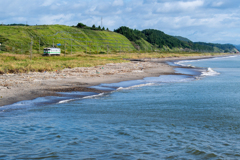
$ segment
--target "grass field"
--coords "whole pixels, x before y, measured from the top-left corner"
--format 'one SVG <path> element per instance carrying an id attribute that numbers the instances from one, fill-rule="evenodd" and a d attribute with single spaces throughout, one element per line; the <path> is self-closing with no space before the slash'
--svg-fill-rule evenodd
<path id="1" fill-rule="evenodd" d="M 28 55 L 5 53 L 0 54 L 0 74 L 13 73 L 20 73 L 35 72 L 52 71 L 61 70 L 65 68 L 84 67 L 90 67 L 99 65 L 103 65 L 109 63 L 120 63 L 129 61 L 125 59 L 146 58 L 154 58 L 177 57 L 197 56 L 201 56 L 204 54 L 196 53 L 161 53 L 153 52 L 151 53 L 124 53 L 102 54 L 96 54 L 76 53 L 71 55 L 51 56 L 42 56 L 38 54 L 33 54 L 32 60 L 30 60 L 30 56 Z M 203 55 L 218 55 L 215 53 L 206 53 Z"/>
<path id="2" fill-rule="evenodd" d="M 44 48 L 55 46 L 58 44 L 62 44 L 58 48 L 61 48 L 62 52 L 68 54 L 79 52 L 95 53 L 106 52 L 132 51 L 136 50 L 128 39 L 122 35 L 114 32 L 108 31 L 98 31 L 86 29 L 81 29 L 74 27 L 67 26 L 61 25 L 42 25 L 40 26 L 0 26 L 0 43 L 2 43 L 2 50 L 13 53 L 22 54 L 29 54 L 31 46 L 31 40 L 32 42 L 32 52 L 35 54 L 42 54 Z"/>

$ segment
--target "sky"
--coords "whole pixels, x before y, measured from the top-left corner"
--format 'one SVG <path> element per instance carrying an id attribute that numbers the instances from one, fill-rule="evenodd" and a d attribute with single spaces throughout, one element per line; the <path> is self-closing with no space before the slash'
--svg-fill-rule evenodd
<path id="1" fill-rule="evenodd" d="M 240 44 L 240 0 L 7 0 L 0 0 L 0 23 L 7 24 L 17 23 L 30 24 L 28 25 L 58 24 L 71 26 L 76 25 L 81 22 L 91 27 L 94 23 L 97 26 L 101 25 L 101 16 L 104 27 L 113 30 L 122 26 L 126 26 L 133 29 L 143 30 L 146 29 L 155 29 L 160 30 L 169 35 L 186 37 L 194 42 L 200 42 L 222 43 Z"/>

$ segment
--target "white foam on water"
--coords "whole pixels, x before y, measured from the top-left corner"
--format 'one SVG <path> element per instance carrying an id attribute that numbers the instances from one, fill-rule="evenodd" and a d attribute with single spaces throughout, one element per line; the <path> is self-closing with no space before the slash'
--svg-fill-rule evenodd
<path id="1" fill-rule="evenodd" d="M 232 58 L 239 57 L 237 55 L 233 55 L 231 56 L 219 57 L 215 57 L 211 59 L 223 59 Z"/>
<path id="2" fill-rule="evenodd" d="M 126 90 L 130 89 L 137 88 L 141 87 L 154 85 L 156 83 L 148 83 L 144 84 L 136 85 L 132 86 L 123 88 L 125 87 L 120 87 L 116 90 Z"/>
<path id="3" fill-rule="evenodd" d="M 96 97 L 103 96 L 104 94 L 105 93 L 101 93 L 96 95 L 87 96 L 80 98 L 71 99 L 59 101 L 57 104 L 59 104 L 68 103 L 68 102 L 82 99 L 88 99 Z"/>
<path id="4" fill-rule="evenodd" d="M 63 100 L 57 103 L 57 104 L 61 104 L 71 102 L 69 101 L 77 100 L 75 99 L 70 99 L 68 100 Z"/>
<path id="5" fill-rule="evenodd" d="M 211 68 L 206 69 L 208 70 L 202 72 L 201 76 L 215 76 L 221 74 L 215 71 Z"/>
<path id="6" fill-rule="evenodd" d="M 59 94 L 69 96 L 83 96 L 94 95 L 97 93 L 91 92 L 57 92 L 57 94 Z"/>
<path id="7" fill-rule="evenodd" d="M 185 64 L 188 63 L 199 61 L 206 61 L 214 59 L 230 58 L 237 57 L 235 56 L 230 56 L 228 57 L 219 57 L 208 59 L 191 60 L 187 60 L 175 62 L 175 64 L 186 67 L 195 68 L 195 66 L 193 66 L 190 64 Z M 221 74 L 215 71 L 211 68 L 210 68 L 205 69 L 207 70 L 201 71 L 201 75 L 197 78 L 208 76 L 215 76 Z M 202 70 L 201 68 L 200 70 Z"/>
<path id="8" fill-rule="evenodd" d="M 188 63 L 200 61 L 207 61 L 215 59 L 215 60 L 218 59 L 225 59 L 238 57 L 238 55 L 232 55 L 232 56 L 218 57 L 211 58 L 207 59 L 201 59 L 189 60 L 185 60 L 174 62 L 174 64 L 182 66 L 184 66 L 195 67 L 190 64 L 187 64 L 187 65 L 183 63 Z"/>
<path id="9" fill-rule="evenodd" d="M 62 98 L 61 97 L 49 96 L 45 97 L 39 97 L 35 99 L 31 100 L 20 101 L 13 104 L 4 106 L 5 107 L 9 107 L 7 108 L 12 107 L 28 107 L 34 105 L 45 103 L 46 103 L 50 102 L 58 98 Z"/>
<path id="10" fill-rule="evenodd" d="M 162 75 L 158 77 L 150 77 L 144 78 L 145 81 L 149 83 L 153 83 L 157 84 L 162 83 L 171 83 L 186 82 L 193 80 L 193 77 L 192 76 L 180 75 Z"/>
<path id="11" fill-rule="evenodd" d="M 105 94 L 103 93 L 99 93 L 101 94 L 88 96 L 81 98 L 84 99 L 88 99 L 102 96 Z"/>
<path id="12" fill-rule="evenodd" d="M 137 85 L 145 84 L 146 82 L 143 80 L 130 80 L 128 81 L 122 81 L 117 83 L 103 84 L 99 85 L 102 87 L 111 87 L 117 89 L 115 88 L 124 87 L 125 88 Z"/>
<path id="13" fill-rule="evenodd" d="M 190 64 L 183 64 L 185 63 L 189 63 L 199 61 L 201 60 L 185 60 L 181 61 L 173 62 L 177 65 L 178 65 L 186 67 L 195 67 Z"/>

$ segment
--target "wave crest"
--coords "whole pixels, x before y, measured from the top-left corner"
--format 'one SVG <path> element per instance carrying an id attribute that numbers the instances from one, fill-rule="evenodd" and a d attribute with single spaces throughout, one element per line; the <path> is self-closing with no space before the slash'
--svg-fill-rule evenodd
<path id="1" fill-rule="evenodd" d="M 221 74 L 215 71 L 211 68 L 207 68 L 207 70 L 202 72 L 201 76 L 215 76 Z"/>

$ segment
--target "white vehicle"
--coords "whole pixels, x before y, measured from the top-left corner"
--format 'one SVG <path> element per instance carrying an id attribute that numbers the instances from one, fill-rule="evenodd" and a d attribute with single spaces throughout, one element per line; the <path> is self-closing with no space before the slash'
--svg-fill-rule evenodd
<path id="1" fill-rule="evenodd" d="M 56 55 L 60 56 L 61 52 L 61 49 L 59 48 L 45 48 L 44 50 L 44 54 L 43 55 L 45 56 Z"/>

